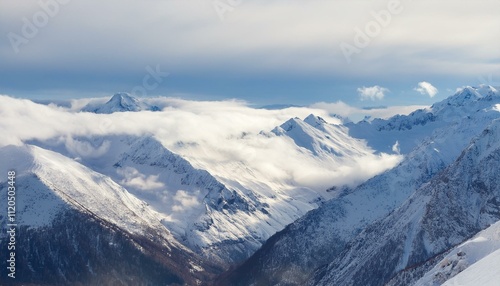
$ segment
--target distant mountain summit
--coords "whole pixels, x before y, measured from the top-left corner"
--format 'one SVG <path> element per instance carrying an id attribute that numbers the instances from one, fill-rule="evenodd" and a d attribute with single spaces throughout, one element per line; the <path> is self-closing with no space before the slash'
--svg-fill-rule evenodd
<path id="1" fill-rule="evenodd" d="M 271 132 L 278 136 L 284 136 L 290 138 L 298 146 L 312 153 L 313 155 L 331 159 L 335 161 L 339 161 L 343 157 L 363 156 L 373 152 L 362 140 L 356 139 L 349 136 L 348 129 L 341 125 L 330 124 L 321 117 L 311 114 L 303 120 L 296 117 L 290 119 L 281 125 L 274 128 Z"/>
<path id="2" fill-rule="evenodd" d="M 104 113 L 108 113 L 106 109 L 109 109 L 109 111 L 136 111 L 140 110 L 140 108 L 139 101 L 135 98 L 131 96 L 127 93 L 117 93 L 113 95 L 113 96 L 101 109 Z"/>
<path id="3" fill-rule="evenodd" d="M 146 110 L 153 111 L 158 111 L 161 109 L 156 106 L 150 105 L 137 99 L 129 94 L 130 93 L 121 92 L 113 95 L 113 97 L 103 105 L 90 104 L 84 107 L 81 111 L 88 112 L 92 112 L 102 114 L 110 114 L 116 112 L 134 112 Z"/>

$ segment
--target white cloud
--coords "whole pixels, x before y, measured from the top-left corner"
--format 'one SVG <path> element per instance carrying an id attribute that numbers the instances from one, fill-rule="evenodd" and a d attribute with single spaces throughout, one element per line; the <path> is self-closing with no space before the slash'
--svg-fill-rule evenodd
<path id="1" fill-rule="evenodd" d="M 132 167 L 126 167 L 124 168 L 117 169 L 117 173 L 123 177 L 123 179 L 121 182 L 123 185 L 132 187 L 141 190 L 153 190 L 163 188 L 164 184 L 158 181 L 159 175 L 151 175 L 147 176 L 141 173 L 136 169 Z"/>
<path id="2" fill-rule="evenodd" d="M 421 109 L 428 108 L 428 106 L 420 105 L 398 106 L 382 107 L 378 108 L 364 109 L 351 106 L 341 101 L 339 101 L 334 103 L 320 102 L 314 104 L 309 107 L 313 108 L 320 109 L 327 111 L 331 114 L 339 115 L 343 117 L 347 117 L 355 122 L 362 119 L 366 116 L 369 116 L 373 118 L 381 118 L 386 119 L 398 114 L 403 115 L 407 115 L 416 110 Z"/>
<path id="3" fill-rule="evenodd" d="M 419 92 L 419 93 L 423 95 L 427 95 L 431 97 L 431 98 L 435 96 L 438 92 L 438 89 L 428 82 L 422 81 L 423 82 L 419 82 L 417 87 L 416 87 L 413 89 Z"/>
<path id="4" fill-rule="evenodd" d="M 102 142 L 99 146 L 93 146 L 90 142 L 86 141 L 76 140 L 69 136 L 65 139 L 65 146 L 71 155 L 82 158 L 95 158 L 99 157 L 104 154 L 109 150 L 111 142 L 107 141 Z"/>
<path id="5" fill-rule="evenodd" d="M 362 87 L 357 89 L 358 93 L 360 96 L 361 100 L 371 100 L 373 101 L 378 100 L 382 100 L 384 97 L 386 92 L 390 91 L 386 88 L 375 85 L 376 86 L 368 87 Z"/>
<path id="6" fill-rule="evenodd" d="M 178 212 L 184 212 L 189 209 L 191 209 L 199 205 L 200 203 L 198 200 L 197 196 L 193 196 L 191 195 L 187 192 L 179 189 L 173 197 L 173 199 L 176 203 L 172 208 L 173 211 Z"/>
<path id="7" fill-rule="evenodd" d="M 312 113 L 322 117 L 328 122 L 339 123 L 338 119 L 331 116 L 328 104 L 278 110 L 254 109 L 239 101 L 216 101 L 210 102 L 190 101 L 173 98 L 159 98 L 147 99 L 164 109 L 160 112 L 126 112 L 109 114 L 98 114 L 79 112 L 74 112 L 72 108 L 63 108 L 38 104 L 28 101 L 0 95 L 0 132 L 10 135 L 0 141 L 0 147 L 10 144 L 21 144 L 27 140 L 36 139 L 42 141 L 53 138 L 69 138 L 66 143 L 75 155 L 98 156 L 113 146 L 101 145 L 87 145 L 94 141 L 83 142 L 72 139 L 103 135 L 116 135 L 123 134 L 140 136 L 153 134 L 165 147 L 187 159 L 194 167 L 207 170 L 216 177 L 237 178 L 243 184 L 251 185 L 261 181 L 269 182 L 271 188 L 280 189 L 284 188 L 283 183 L 320 190 L 333 185 L 361 181 L 391 165 L 398 157 L 372 155 L 358 158 L 361 163 L 349 162 L 325 163 L 306 154 L 294 145 L 293 141 L 278 137 L 258 135 L 262 131 L 269 131 L 291 118 L 295 117 L 304 118 Z M 133 169 L 122 170 L 123 184 L 142 190 L 149 190 L 162 187 L 157 176 L 142 174 Z M 335 108 L 349 110 L 349 114 L 360 110 L 342 103 L 335 103 Z M 345 166 L 340 171 L 339 164 Z M 364 165 L 373 167 L 365 169 Z"/>
<path id="8" fill-rule="evenodd" d="M 396 154 L 400 154 L 400 146 L 399 141 L 396 141 L 394 145 L 392 147 L 392 151 L 396 153 Z"/>

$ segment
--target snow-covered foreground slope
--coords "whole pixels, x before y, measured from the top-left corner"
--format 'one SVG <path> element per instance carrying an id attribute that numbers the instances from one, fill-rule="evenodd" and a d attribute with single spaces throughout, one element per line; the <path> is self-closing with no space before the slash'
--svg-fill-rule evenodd
<path id="1" fill-rule="evenodd" d="M 425 264 L 500 219 L 500 177 L 496 174 L 500 168 L 500 121 L 496 120 L 468 147 L 454 163 L 419 189 L 404 203 L 388 216 L 367 227 L 349 243 L 349 247 L 326 268 L 317 272 L 311 283 L 315 285 L 383 285 L 393 278 L 393 285 L 405 285 L 412 283 L 401 276 L 393 277 L 403 269 L 407 278 L 411 274 L 416 277 L 429 266 Z"/>
<path id="2" fill-rule="evenodd" d="M 410 135 L 404 130 L 412 130 L 421 126 L 427 126 L 427 136 L 405 158 L 397 167 L 369 180 L 358 187 L 327 203 L 318 209 L 311 212 L 268 240 L 262 248 L 239 268 L 227 275 L 227 284 L 236 284 L 247 285 L 253 283 L 257 285 L 270 285 L 280 283 L 298 285 L 304 284 L 319 267 L 334 261 L 341 263 L 346 261 L 337 259 L 353 239 L 365 228 L 375 221 L 383 219 L 404 203 L 412 194 L 455 160 L 473 137 L 479 135 L 492 120 L 500 115 L 493 107 L 500 102 L 500 97 L 495 89 L 491 88 L 494 93 L 482 95 L 472 88 L 465 88 L 460 92 L 446 100 L 433 106 L 430 115 L 425 112 L 416 112 L 408 116 L 389 119 L 386 126 L 395 122 L 414 122 L 415 126 L 411 124 L 404 129 L 399 129 L 386 133 L 379 129 L 380 135 L 403 136 Z M 434 126 L 414 117 L 431 118 L 440 118 L 444 122 L 453 116 L 454 120 Z M 320 279 L 326 273 L 318 272 L 314 279 Z M 401 137 L 393 137 L 399 141 Z M 370 250 L 369 245 L 364 245 Z"/>
<path id="3" fill-rule="evenodd" d="M 500 273 L 495 265 L 500 265 L 499 255 L 500 247 L 500 221 L 480 232 L 472 238 L 461 244 L 453 249 L 419 280 L 415 284 L 415 286 L 437 286 L 447 282 L 443 285 L 497 285 L 500 280 Z M 456 276 L 456 279 L 450 279 Z"/>
<path id="4" fill-rule="evenodd" d="M 198 280 L 207 278 L 204 269 L 208 268 L 208 273 L 215 270 L 195 254 L 178 242 L 160 222 L 159 214 L 145 203 L 132 195 L 108 177 L 95 172 L 67 157 L 35 146 L 25 145 L 0 147 L 0 172 L 5 174 L 12 169 L 16 171 L 16 194 L 17 226 L 19 234 L 17 258 L 20 263 L 18 267 L 19 272 L 30 271 L 21 281 L 53 284 L 90 283 L 110 283 L 119 279 L 126 281 L 140 279 L 154 283 L 161 281 L 165 283 L 180 282 L 194 283 Z M 55 266 L 50 271 L 57 274 L 38 280 L 49 265 Z M 151 267 L 151 277 L 147 278 L 148 270 L 140 269 L 142 262 Z M 6 248 L 6 232 L 2 230 L 1 245 Z M 117 253 L 109 258 L 105 255 L 114 248 Z M 4 180 L 0 185 L 3 193 L 8 186 Z M 2 229 L 6 228 L 6 221 L 2 218 Z M 80 275 L 70 276 L 79 268 Z M 101 234 L 103 241 L 98 240 Z M 86 226 L 91 229 L 80 228 Z"/>
<path id="5" fill-rule="evenodd" d="M 500 278 L 500 273 L 497 266 L 500 265 L 500 250 L 496 250 L 467 269 L 453 278 L 443 284 L 443 286 L 474 286 L 478 285 L 485 286 L 495 286 L 499 284 Z"/>

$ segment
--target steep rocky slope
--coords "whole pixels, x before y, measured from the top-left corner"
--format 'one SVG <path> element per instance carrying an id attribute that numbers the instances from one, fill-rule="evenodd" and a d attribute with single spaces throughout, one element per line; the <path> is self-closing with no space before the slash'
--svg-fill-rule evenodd
<path id="1" fill-rule="evenodd" d="M 359 129 L 365 129 L 368 143 L 373 145 L 377 138 L 389 138 L 387 142 L 394 142 L 411 135 L 418 143 L 407 143 L 416 147 L 406 155 L 404 160 L 395 168 L 369 180 L 353 190 L 345 190 L 342 196 L 327 203 L 318 209 L 312 211 L 271 238 L 266 243 L 259 251 L 237 269 L 225 274 L 225 283 L 240 285 L 303 285 L 315 273 L 317 269 L 334 261 L 349 247 L 351 241 L 365 228 L 374 222 L 385 218 L 397 209 L 418 189 L 456 160 L 464 148 L 490 124 L 493 119 L 500 117 L 497 106 L 500 101 L 499 92 L 494 88 L 478 89 L 466 87 L 453 96 L 432 106 L 431 110 L 414 112 L 408 116 L 398 116 L 385 121 L 361 122 Z M 418 136 L 410 132 L 419 128 Z"/>
<path id="2" fill-rule="evenodd" d="M 8 146 L 0 148 L 0 171 L 5 174 L 11 170 L 15 170 L 17 239 L 16 244 L 16 280 L 8 278 L 3 271 L 1 279 L 2 285 L 14 282 L 18 284 L 29 283 L 56 285 L 101 285 L 106 284 L 127 285 L 193 285 L 201 281 L 205 281 L 220 270 L 202 259 L 177 241 L 157 218 L 158 214 L 145 203 L 139 200 L 109 178 L 93 171 L 70 159 L 59 154 L 30 145 L 20 146 Z M 6 215 L 2 212 L 0 244 L 3 249 L 7 249 Z M 0 188 L 5 194 L 9 184 L 2 181 Z M 6 260 L 2 259 L 2 268 L 6 268 Z"/>
<path id="3" fill-rule="evenodd" d="M 455 162 L 414 193 L 410 198 L 387 217 L 369 226 L 351 241 L 344 252 L 325 268 L 318 271 L 310 283 L 312 285 L 384 285 L 399 271 L 410 268 L 417 268 L 433 258 L 447 251 L 500 219 L 500 177 L 497 172 L 500 168 L 500 121 L 494 121 L 479 137 L 472 142 Z M 395 284 L 408 284 L 412 281 L 401 281 Z"/>

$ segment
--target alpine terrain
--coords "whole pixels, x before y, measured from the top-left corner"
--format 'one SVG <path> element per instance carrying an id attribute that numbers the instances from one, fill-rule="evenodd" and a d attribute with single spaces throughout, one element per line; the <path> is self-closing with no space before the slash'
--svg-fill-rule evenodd
<path id="1" fill-rule="evenodd" d="M 15 184 L 16 226 L 9 225 L 7 212 L 1 212 L 0 248 L 8 250 L 11 228 L 16 230 L 16 281 L 1 276 L 1 285 L 204 285 L 494 285 L 499 275 L 488 266 L 499 261 L 500 237 L 500 93 L 495 87 L 483 85 L 477 87 L 463 87 L 447 99 L 406 115 L 353 121 L 317 109 L 291 106 L 255 110 L 236 102 L 223 103 L 193 102 L 169 98 L 135 98 L 126 93 L 117 93 L 110 99 L 91 99 L 45 104 L 0 95 L 0 118 L 19 121 L 20 126 L 38 126 L 30 132 L 9 129 L 8 124 L 0 122 L 0 128 L 18 134 L 0 142 L 0 175 L 15 171 L 15 179 L 0 178 L 0 190 L 5 194 Z M 10 265 L 5 255 L 0 264 L 4 270 Z"/>
<path id="2" fill-rule="evenodd" d="M 226 285 L 412 285 L 443 258 L 453 248 L 500 219 L 496 179 L 498 167 L 497 146 L 496 139 L 499 135 L 498 126 L 500 94 L 494 87 L 482 86 L 478 88 L 466 87 L 444 101 L 435 104 L 427 110 L 419 110 L 407 116 L 397 116 L 387 120 L 364 121 L 349 125 L 352 132 L 358 136 L 368 134 L 368 143 L 383 150 L 391 146 L 387 143 L 397 140 L 400 153 L 408 150 L 403 161 L 393 168 L 344 193 L 301 218 L 273 236 L 251 257 L 243 264 L 223 276 Z"/>

